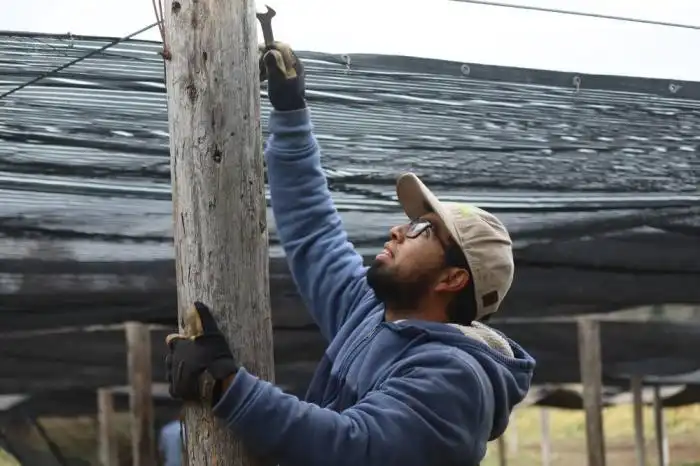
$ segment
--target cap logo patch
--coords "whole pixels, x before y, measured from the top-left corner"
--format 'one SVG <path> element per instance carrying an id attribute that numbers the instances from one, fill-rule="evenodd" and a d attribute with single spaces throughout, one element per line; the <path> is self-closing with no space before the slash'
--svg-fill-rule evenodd
<path id="1" fill-rule="evenodd" d="M 499 299 L 499 295 L 497 291 L 492 291 L 482 296 L 482 303 L 485 308 L 493 305 L 498 303 Z"/>

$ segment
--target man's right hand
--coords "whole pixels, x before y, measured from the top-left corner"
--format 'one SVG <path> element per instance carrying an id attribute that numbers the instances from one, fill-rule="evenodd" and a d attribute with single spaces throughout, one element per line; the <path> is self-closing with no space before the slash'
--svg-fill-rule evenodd
<path id="1" fill-rule="evenodd" d="M 271 45 L 260 47 L 260 80 L 268 80 L 268 97 L 272 105 L 276 110 L 283 111 L 299 110 L 305 107 L 305 88 L 304 69 L 303 65 L 289 46 L 281 42 L 275 42 Z"/>

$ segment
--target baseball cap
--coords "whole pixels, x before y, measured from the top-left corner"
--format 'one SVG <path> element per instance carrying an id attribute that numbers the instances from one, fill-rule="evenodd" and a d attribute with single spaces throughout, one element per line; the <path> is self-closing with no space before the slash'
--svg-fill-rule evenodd
<path id="1" fill-rule="evenodd" d="M 432 211 L 439 216 L 446 226 L 453 240 L 459 245 L 470 267 L 476 300 L 476 321 L 496 312 L 511 286 L 514 274 L 514 264 L 512 248 L 512 241 L 506 228 L 494 215 L 476 206 L 464 203 L 441 202 L 414 173 L 401 174 L 397 181 L 397 197 L 407 216 L 412 220 L 420 217 Z"/>

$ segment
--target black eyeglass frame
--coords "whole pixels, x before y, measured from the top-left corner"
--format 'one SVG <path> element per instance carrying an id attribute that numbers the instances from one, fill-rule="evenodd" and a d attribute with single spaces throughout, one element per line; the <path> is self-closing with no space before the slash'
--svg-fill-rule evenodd
<path id="1" fill-rule="evenodd" d="M 438 240 L 442 247 L 445 254 L 446 265 L 455 267 L 464 268 L 471 274 L 471 270 L 467 260 L 463 252 L 457 243 L 452 238 L 446 245 L 438 236 Z M 435 230 L 434 224 L 428 220 L 420 218 L 417 218 L 408 223 L 407 228 L 404 234 L 406 238 L 415 239 L 429 229 Z"/>

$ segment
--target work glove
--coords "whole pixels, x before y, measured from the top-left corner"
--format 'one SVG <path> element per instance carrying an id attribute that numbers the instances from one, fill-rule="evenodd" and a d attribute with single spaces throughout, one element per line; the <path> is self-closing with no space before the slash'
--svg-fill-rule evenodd
<path id="1" fill-rule="evenodd" d="M 204 395 L 201 391 L 200 377 L 206 370 L 215 380 L 213 402 L 217 401 L 221 394 L 224 381 L 230 376 L 236 373 L 239 367 L 230 350 L 226 339 L 219 329 L 208 307 L 200 302 L 195 302 L 193 308 L 189 310 L 185 320 L 192 323 L 187 330 L 195 335 L 173 334 L 167 336 L 166 341 L 169 351 L 166 357 L 166 377 L 170 394 L 173 398 L 185 401 L 196 401 L 204 399 Z"/>
<path id="2" fill-rule="evenodd" d="M 272 105 L 276 110 L 283 111 L 299 110 L 305 107 L 305 77 L 303 64 L 287 44 L 275 41 L 272 45 L 261 45 L 259 64 L 261 82 L 268 80 L 268 97 Z"/>

